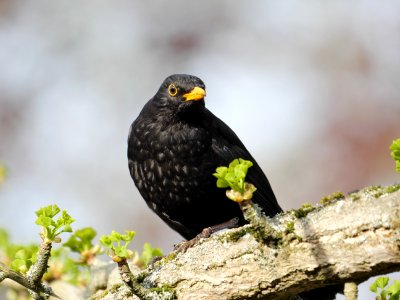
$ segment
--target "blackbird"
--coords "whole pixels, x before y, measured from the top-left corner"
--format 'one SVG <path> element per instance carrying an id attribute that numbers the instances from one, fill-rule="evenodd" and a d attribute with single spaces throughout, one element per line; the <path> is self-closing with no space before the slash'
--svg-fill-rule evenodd
<path id="1" fill-rule="evenodd" d="M 236 217 L 239 226 L 245 222 L 238 204 L 225 197 L 225 190 L 218 188 L 213 174 L 218 166 L 227 165 L 237 157 L 252 161 L 253 165 L 249 170 L 246 179 L 258 188 L 252 200 L 259 205 L 267 216 L 273 216 L 282 211 L 267 179 L 262 170 L 238 137 L 228 126 L 205 107 L 205 86 L 202 80 L 192 75 L 177 74 L 167 77 L 153 98 L 149 100 L 131 126 L 128 139 L 128 159 L 130 173 L 136 186 L 149 207 L 173 229 L 187 239 L 192 239 L 205 228 L 224 223 Z"/>
<path id="2" fill-rule="evenodd" d="M 224 189 L 217 188 L 213 174 L 218 166 L 227 165 L 236 158 L 242 158 L 253 162 L 253 166 L 249 169 L 246 179 L 257 187 L 252 200 L 259 205 L 268 217 L 282 212 L 266 177 L 257 163 L 234 132 L 222 121 L 205 108 L 205 84 L 198 78 L 192 75 L 176 74 L 165 79 L 155 96 L 149 100 L 131 126 L 128 139 L 128 155 L 129 169 L 136 186 L 150 208 L 173 229 L 189 240 L 193 239 L 205 228 L 210 227 L 221 228 L 217 224 L 223 224 L 232 219 L 238 219 L 237 226 L 245 223 L 243 216 L 238 204 L 226 198 Z M 298 299 L 309 300 L 333 300 L 336 293 L 343 290 L 343 284 L 302 293 Z"/>

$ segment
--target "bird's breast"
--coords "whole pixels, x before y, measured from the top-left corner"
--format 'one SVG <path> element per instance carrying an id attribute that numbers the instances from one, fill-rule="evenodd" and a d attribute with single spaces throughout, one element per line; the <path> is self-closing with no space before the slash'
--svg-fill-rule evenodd
<path id="1" fill-rule="evenodd" d="M 170 208 L 172 203 L 179 205 L 193 201 L 193 195 L 198 191 L 206 189 L 212 180 L 212 173 L 213 171 L 209 162 L 211 145 L 211 137 L 205 129 L 196 127 L 188 124 L 179 123 L 169 126 L 160 126 L 160 122 L 147 124 L 137 124 L 132 130 L 132 135 L 130 147 L 131 157 L 131 173 L 136 185 L 144 198 L 149 203 L 156 203 L 160 205 L 167 202 Z"/>

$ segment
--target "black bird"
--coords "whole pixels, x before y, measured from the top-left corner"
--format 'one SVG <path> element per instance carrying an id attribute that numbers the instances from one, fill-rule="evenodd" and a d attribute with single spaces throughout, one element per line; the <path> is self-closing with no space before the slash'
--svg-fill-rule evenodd
<path id="1" fill-rule="evenodd" d="M 257 163 L 234 132 L 222 121 L 205 108 L 205 86 L 201 79 L 191 75 L 177 74 L 165 79 L 155 96 L 149 100 L 131 126 L 128 141 L 128 153 L 129 169 L 136 186 L 150 208 L 173 229 L 187 239 L 193 239 L 205 228 L 224 223 L 235 218 L 239 219 L 238 226 L 245 222 L 238 204 L 226 198 L 224 190 L 216 187 L 216 180 L 212 174 L 218 166 L 227 165 L 236 158 L 242 158 L 253 162 L 253 166 L 249 169 L 246 179 L 257 187 L 252 200 L 260 206 L 266 215 L 273 216 L 282 211 L 266 177 Z M 300 299 L 313 299 L 326 300 L 333 299 L 339 287 L 335 286 L 302 293 Z"/>
<path id="2" fill-rule="evenodd" d="M 238 204 L 226 198 L 224 190 L 216 187 L 216 180 L 213 174 L 218 166 L 227 165 L 237 157 L 252 161 L 254 165 L 249 170 L 246 180 L 257 187 L 253 201 L 260 205 L 266 215 L 273 216 L 281 211 L 268 180 L 257 163 L 234 132 L 222 121 L 205 108 L 205 86 L 202 80 L 194 76 L 182 74 L 176 74 L 165 79 L 155 96 L 149 100 L 131 126 L 128 141 L 128 156 L 130 173 L 139 191 L 150 208 L 173 229 L 187 239 L 192 239 L 205 228 L 220 224 L 235 218 L 239 218 L 239 225 L 244 223 L 241 211 Z"/>

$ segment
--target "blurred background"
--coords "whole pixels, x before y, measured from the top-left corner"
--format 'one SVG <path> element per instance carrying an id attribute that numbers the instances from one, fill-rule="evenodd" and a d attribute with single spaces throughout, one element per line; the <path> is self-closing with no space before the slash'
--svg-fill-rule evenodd
<path id="1" fill-rule="evenodd" d="M 77 220 L 73 229 L 92 225 L 100 234 L 108 234 L 112 230 L 137 230 L 133 248 L 139 250 L 145 241 L 168 252 L 183 239 L 167 227 L 149 210 L 136 189 L 129 175 L 126 156 L 128 128 L 148 99 L 154 95 L 165 77 L 174 73 L 188 73 L 202 78 L 207 87 L 206 105 L 235 131 L 265 171 L 283 209 L 297 208 L 304 202 L 316 203 L 323 196 L 338 191 L 348 192 L 372 184 L 388 185 L 400 181 L 388 148 L 392 140 L 400 136 L 400 2 L 348 1 L 217 1 L 87 1 L 0 0 L 0 160 L 8 169 L 7 179 L 0 187 L 0 226 L 9 229 L 14 242 L 38 241 L 34 211 L 42 206 L 54 203 L 65 209 Z M 370 294 L 361 299 L 373 299 Z"/>

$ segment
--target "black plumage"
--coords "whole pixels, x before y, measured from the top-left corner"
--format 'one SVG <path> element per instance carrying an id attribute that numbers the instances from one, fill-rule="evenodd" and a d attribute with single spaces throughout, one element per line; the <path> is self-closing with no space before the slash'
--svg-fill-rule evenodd
<path id="1" fill-rule="evenodd" d="M 128 157 L 130 173 L 138 189 L 150 208 L 171 227 L 187 239 L 191 239 L 207 227 L 217 225 L 237 217 L 244 223 L 241 211 L 238 204 L 226 198 L 224 190 L 216 187 L 216 180 L 213 174 L 218 166 L 227 165 L 234 159 L 238 157 L 252 161 L 254 165 L 249 170 L 246 181 L 253 183 L 257 188 L 252 200 L 261 206 L 266 215 L 272 216 L 282 211 L 278 204 L 267 178 L 257 163 L 234 132 L 222 121 L 204 107 L 205 85 L 199 78 L 189 75 L 180 74 L 170 76 L 165 80 L 154 97 L 148 101 L 131 127 L 128 139 Z"/>

